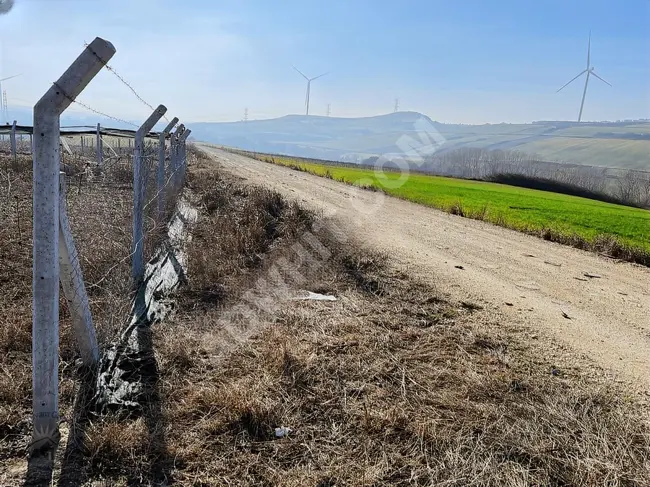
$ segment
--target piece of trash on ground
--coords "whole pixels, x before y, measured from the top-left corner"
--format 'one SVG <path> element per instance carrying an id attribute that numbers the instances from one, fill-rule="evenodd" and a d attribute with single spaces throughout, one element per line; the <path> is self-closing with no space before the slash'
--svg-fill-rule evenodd
<path id="1" fill-rule="evenodd" d="M 282 426 L 282 427 L 275 428 L 275 436 L 278 438 L 283 438 L 289 435 L 293 430 L 290 428 Z"/>
<path id="2" fill-rule="evenodd" d="M 299 296 L 292 299 L 299 300 L 307 300 L 328 301 L 337 301 L 336 297 L 332 295 L 325 295 L 308 291 L 306 292 L 309 293 L 305 296 Z"/>

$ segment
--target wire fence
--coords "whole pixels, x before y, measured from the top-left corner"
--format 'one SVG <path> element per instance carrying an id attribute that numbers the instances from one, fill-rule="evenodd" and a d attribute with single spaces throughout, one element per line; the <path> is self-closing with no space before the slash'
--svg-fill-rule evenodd
<path id="1" fill-rule="evenodd" d="M 116 51 L 110 42 L 96 37 L 34 106 L 34 126 L 0 125 L 0 299 L 7 295 L 5 304 L 18 300 L 20 312 L 13 315 L 17 329 L 25 323 L 24 315 L 31 315 L 32 417 L 33 424 L 32 453 L 58 444 L 59 394 L 59 369 L 63 370 L 80 355 L 84 364 L 92 368 L 98 366 L 100 353 L 118 334 L 129 314 L 135 290 L 143 289 L 145 263 L 156 256 L 166 237 L 170 221 L 180 199 L 187 167 L 186 141 L 191 133 L 175 117 L 160 133 L 152 130 L 168 111 L 163 104 L 154 109 L 124 79 L 106 64 Z M 77 99 L 89 82 L 105 68 L 114 73 L 152 113 L 142 124 L 134 124 L 95 109 Z M 61 127 L 52 120 L 59 120 L 63 111 L 73 102 L 101 116 L 132 126 L 135 131 L 101 126 Z"/>

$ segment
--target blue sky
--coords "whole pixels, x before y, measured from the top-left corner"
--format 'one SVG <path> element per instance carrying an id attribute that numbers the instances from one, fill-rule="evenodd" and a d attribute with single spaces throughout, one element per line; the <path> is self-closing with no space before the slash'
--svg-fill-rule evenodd
<path id="1" fill-rule="evenodd" d="M 556 90 L 585 67 L 588 32 L 592 30 L 592 65 L 613 87 L 591 79 L 583 120 L 650 119 L 650 0 L 517 0 L 342 1 L 246 0 L 17 0 L 13 10 L 0 18 L 0 67 L 3 77 L 18 73 L 23 75 L 4 84 L 10 105 L 31 106 L 81 51 L 84 42 L 99 36 L 111 41 L 118 51 L 110 64 L 131 83 L 150 104 L 166 103 L 170 115 L 193 121 L 240 120 L 248 107 L 249 118 L 266 118 L 304 112 L 305 81 L 290 67 L 294 64 L 309 76 L 330 72 L 312 85 L 311 114 L 324 115 L 329 102 L 332 116 L 365 116 L 391 112 L 398 97 L 401 109 L 420 111 L 441 122 L 470 123 L 525 122 L 544 119 L 574 120 L 577 116 L 583 83 L 577 81 L 558 94 Z M 148 110 L 110 72 L 102 71 L 78 100 L 116 117 L 137 120 L 147 118 Z"/>

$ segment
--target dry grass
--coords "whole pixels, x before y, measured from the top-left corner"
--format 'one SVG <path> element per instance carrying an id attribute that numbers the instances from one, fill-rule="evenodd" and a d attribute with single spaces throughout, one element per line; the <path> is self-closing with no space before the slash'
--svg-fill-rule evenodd
<path id="1" fill-rule="evenodd" d="M 213 170 L 191 173 L 188 180 L 188 188 L 194 195 L 202 215 L 193 231 L 193 241 L 188 250 L 190 285 L 181 291 L 181 303 L 193 307 L 204 305 L 209 307 L 222 304 L 229 298 L 233 298 L 249 284 L 247 277 L 262 266 L 264 256 L 288 242 L 292 243 L 300 233 L 308 228 L 312 220 L 312 215 L 295 204 L 284 199 L 279 194 L 264 188 L 246 186 L 231 179 L 225 179 Z"/>
<path id="2" fill-rule="evenodd" d="M 16 163 L 7 155 L 0 155 L 0 472 L 4 461 L 24 457 L 31 428 L 31 301 L 32 260 L 32 162 L 30 156 L 19 156 Z M 91 310 L 101 343 L 105 344 L 113 338 L 127 317 L 130 301 L 130 264 L 132 188 L 118 184 L 107 184 L 113 180 L 109 176 L 106 181 L 99 181 L 86 171 L 82 159 L 66 159 L 67 181 L 67 209 L 91 305 Z M 70 318 L 65 299 L 61 292 L 60 331 L 60 403 L 62 416 L 69 418 L 75 393 L 76 368 L 74 363 L 78 356 L 71 330 Z"/>
<path id="3" fill-rule="evenodd" d="M 165 428 L 164 459 L 159 445 L 131 439 L 140 419 L 123 428 L 96 429 L 93 478 L 109 477 L 119 486 L 135 478 L 146 479 L 153 463 L 164 463 L 170 479 L 180 485 L 284 485 L 288 486 L 397 485 L 517 486 L 540 485 L 648 485 L 650 481 L 650 440 L 648 423 L 635 403 L 620 390 L 581 376 L 546 359 L 546 355 L 515 333 L 487 320 L 483 311 L 470 303 L 456 307 L 439 299 L 432 289 L 382 265 L 387 256 L 375 256 L 340 244 L 324 230 L 317 235 L 333 253 L 327 264 L 311 273 L 302 287 L 317 292 L 336 294 L 338 302 L 280 302 L 278 310 L 256 314 L 253 338 L 234 348 L 224 346 L 222 318 L 254 276 L 265 278 L 274 261 L 287 257 L 287 247 L 309 220 L 292 217 L 291 205 L 256 189 L 244 189 L 235 181 L 203 175 L 190 183 L 205 203 L 190 260 L 209 269 L 191 269 L 189 289 L 176 320 L 154 329 L 154 341 L 160 369 L 160 391 Z M 206 287 L 218 289 L 219 299 L 191 307 Z M 284 426 L 293 429 L 287 438 L 276 438 L 275 428 Z M 258 205 L 259 219 L 246 218 L 249 203 Z M 265 229 L 278 227 L 289 218 L 288 231 L 276 234 Z M 239 223 L 228 227 L 222 214 Z M 272 219 L 268 207 L 281 208 Z"/>

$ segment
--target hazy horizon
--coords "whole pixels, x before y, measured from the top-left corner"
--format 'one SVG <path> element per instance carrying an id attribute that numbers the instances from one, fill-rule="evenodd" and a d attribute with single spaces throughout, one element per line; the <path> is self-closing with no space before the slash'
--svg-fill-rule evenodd
<path id="1" fill-rule="evenodd" d="M 192 122 L 241 121 L 247 108 L 250 121 L 304 113 L 305 81 L 291 67 L 292 63 L 309 76 L 330 73 L 312 84 L 310 115 L 326 115 L 329 103 L 332 117 L 365 117 L 391 113 L 398 97 L 400 111 L 418 111 L 441 123 L 527 123 L 544 120 L 576 120 L 585 79 L 581 78 L 557 94 L 557 89 L 585 68 L 588 34 L 592 31 L 592 65 L 613 87 L 591 78 L 582 121 L 609 121 L 650 118 L 650 35 L 644 21 L 650 16 L 650 1 L 633 0 L 613 8 L 611 2 L 580 0 L 567 5 L 557 0 L 531 5 L 505 0 L 486 5 L 478 0 L 392 3 L 361 0 L 352 4 L 336 0 L 319 6 L 291 0 L 275 6 L 259 1 L 193 0 L 184 5 L 168 0 L 115 0 L 109 3 L 97 0 L 17 0 L 13 10 L 0 18 L 1 76 L 22 75 L 4 83 L 10 107 L 31 107 L 83 48 L 83 44 L 98 36 L 113 42 L 118 52 L 110 63 L 151 105 L 166 104 L 170 115 Z M 104 69 L 78 100 L 100 111 L 129 121 L 146 118 L 149 112 L 118 79 Z M 73 104 L 69 113 L 94 115 Z"/>

